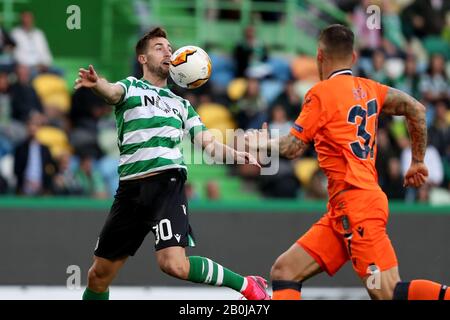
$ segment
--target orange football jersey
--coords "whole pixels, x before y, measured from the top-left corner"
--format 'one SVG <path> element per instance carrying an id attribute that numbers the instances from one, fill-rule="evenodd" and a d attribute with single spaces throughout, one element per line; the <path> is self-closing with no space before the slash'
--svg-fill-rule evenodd
<path id="1" fill-rule="evenodd" d="M 306 94 L 301 112 L 291 130 L 292 134 L 306 143 L 313 141 L 318 157 L 319 165 L 323 170 L 328 178 L 328 191 L 330 199 L 349 184 L 360 189 L 373 190 L 380 190 L 375 164 L 377 151 L 376 144 L 376 134 L 378 118 L 388 90 L 387 86 L 368 79 L 353 76 L 350 69 L 335 71 L 328 79 L 318 83 Z"/>

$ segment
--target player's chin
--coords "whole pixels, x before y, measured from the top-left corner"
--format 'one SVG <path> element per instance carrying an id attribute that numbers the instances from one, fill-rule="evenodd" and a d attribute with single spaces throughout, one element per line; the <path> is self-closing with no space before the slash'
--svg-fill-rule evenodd
<path id="1" fill-rule="evenodd" d="M 157 69 L 157 74 L 160 78 L 167 79 L 169 76 L 169 68 L 166 69 L 166 68 L 161 67 Z"/>

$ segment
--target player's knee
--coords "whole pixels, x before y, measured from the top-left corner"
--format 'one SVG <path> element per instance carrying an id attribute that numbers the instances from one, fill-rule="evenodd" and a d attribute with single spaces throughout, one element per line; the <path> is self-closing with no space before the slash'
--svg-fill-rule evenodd
<path id="1" fill-rule="evenodd" d="M 392 290 L 388 288 L 386 289 L 378 289 L 368 290 L 370 296 L 372 300 L 393 300 L 393 288 Z"/>
<path id="2" fill-rule="evenodd" d="M 187 264 L 182 262 L 184 261 L 172 260 L 168 260 L 158 261 L 160 269 L 165 273 L 174 277 L 181 279 L 187 279 L 188 277 L 188 269 L 186 265 Z"/>
<path id="3" fill-rule="evenodd" d="M 277 262 L 276 262 L 272 265 L 270 273 L 270 279 L 273 280 L 285 280 L 283 276 L 283 270 L 281 265 L 277 264 Z"/>
<path id="4" fill-rule="evenodd" d="M 392 281 L 391 281 L 386 284 L 386 288 L 382 291 L 384 291 L 382 297 L 383 300 L 393 300 L 394 296 L 394 293 L 396 285 L 400 279 Z"/>
<path id="5" fill-rule="evenodd" d="M 394 293 L 395 287 L 397 282 L 393 281 L 387 281 L 383 283 L 382 283 L 380 288 L 368 289 L 368 292 L 372 300 L 393 300 Z"/>
<path id="6" fill-rule="evenodd" d="M 271 280 L 295 280 L 294 276 L 290 270 L 289 266 L 281 261 L 280 259 L 277 259 L 275 263 L 273 265 L 271 269 L 270 276 Z"/>
<path id="7" fill-rule="evenodd" d="M 95 284 L 103 282 L 109 277 L 109 273 L 107 269 L 105 268 L 101 268 L 94 266 L 90 268 L 88 272 L 88 279 L 89 283 L 91 283 Z"/>
<path id="8" fill-rule="evenodd" d="M 99 278 L 97 273 L 94 267 L 91 267 L 88 272 L 88 281 L 89 283 L 93 283 L 97 282 L 97 281 Z"/>
<path id="9" fill-rule="evenodd" d="M 271 280 L 280 280 L 299 281 L 303 281 L 308 278 L 308 274 L 307 270 L 300 269 L 296 266 L 294 266 L 281 258 L 278 258 L 271 268 L 271 272 L 270 274 Z"/>

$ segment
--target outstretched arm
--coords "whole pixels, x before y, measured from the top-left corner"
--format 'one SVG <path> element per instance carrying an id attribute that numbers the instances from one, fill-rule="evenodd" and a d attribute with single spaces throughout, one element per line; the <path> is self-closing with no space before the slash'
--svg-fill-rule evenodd
<path id="1" fill-rule="evenodd" d="M 427 141 L 427 131 L 425 113 L 425 107 L 415 99 L 407 94 L 399 90 L 393 88 L 389 88 L 382 110 L 382 112 L 391 115 L 401 115 L 405 116 L 409 134 L 411 141 L 412 160 L 410 168 L 406 174 L 404 184 L 406 186 L 413 186 L 418 187 L 425 183 L 428 171 L 424 163 Z"/>
<path id="2" fill-rule="evenodd" d="M 238 151 L 216 140 L 216 139 L 210 131 L 206 130 L 196 134 L 194 138 L 194 143 L 201 146 L 203 150 L 205 150 L 211 158 L 217 161 L 226 163 L 227 159 L 231 160 L 235 163 L 240 164 L 252 164 L 261 167 L 255 158 L 250 153 Z"/>
<path id="3" fill-rule="evenodd" d="M 105 79 L 98 76 L 92 65 L 90 65 L 88 70 L 81 68 L 79 70 L 79 77 L 75 83 L 75 89 L 78 89 L 82 87 L 91 88 L 95 93 L 101 97 L 108 103 L 113 105 L 119 103 L 122 97 L 126 90 L 120 85 L 110 83 Z"/>
<path id="4" fill-rule="evenodd" d="M 277 138 L 270 139 L 269 136 L 267 123 L 264 123 L 261 130 L 258 131 L 254 130 L 247 132 L 246 137 L 246 145 L 249 146 L 252 151 L 257 151 L 261 149 L 266 150 L 268 154 L 273 154 L 274 152 L 278 152 L 282 156 L 289 159 L 294 159 L 299 157 L 308 149 L 308 145 L 300 139 L 296 137 L 290 133 L 288 135 Z"/>

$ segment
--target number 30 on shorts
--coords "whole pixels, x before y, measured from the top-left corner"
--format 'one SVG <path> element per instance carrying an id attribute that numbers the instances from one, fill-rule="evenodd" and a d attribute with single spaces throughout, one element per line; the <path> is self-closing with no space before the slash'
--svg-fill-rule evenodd
<path id="1" fill-rule="evenodd" d="M 158 224 L 152 227 L 155 231 L 155 244 L 158 244 L 160 240 L 166 241 L 171 239 L 173 235 L 172 230 L 171 223 L 169 219 L 162 219 Z"/>

